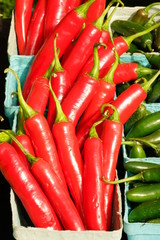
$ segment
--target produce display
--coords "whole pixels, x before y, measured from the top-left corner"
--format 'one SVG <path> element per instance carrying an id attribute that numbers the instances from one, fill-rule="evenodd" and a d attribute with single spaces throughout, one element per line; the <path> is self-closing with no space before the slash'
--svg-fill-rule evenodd
<path id="1" fill-rule="evenodd" d="M 4 70 L 8 80 L 10 75 L 14 79 L 16 88 L 11 97 L 15 100 L 18 107 L 16 126 L 16 130 L 12 127 L 6 130 L 0 129 L 0 170 L 21 202 L 27 213 L 33 227 L 57 230 L 85 231 L 90 230 L 111 232 L 113 223 L 114 200 L 115 184 L 130 182 L 125 192 L 125 200 L 129 207 L 128 223 L 160 223 L 160 123 L 160 77 L 160 24 L 159 19 L 160 11 L 154 7 L 160 6 L 160 2 L 154 2 L 146 7 L 142 7 L 127 19 L 112 20 L 118 8 L 125 12 L 125 6 L 121 0 L 112 0 L 108 5 L 106 1 L 95 0 L 73 1 L 48 1 L 40 0 L 36 2 L 15 0 L 14 25 L 17 42 L 18 57 L 33 57 L 25 78 L 21 78 L 18 71 L 9 67 Z M 116 179 L 117 165 L 121 148 L 126 150 L 128 161 L 121 164 L 126 173 L 125 179 Z M 148 63 L 148 67 L 142 65 L 138 62 L 124 62 L 120 59 L 124 54 L 130 56 L 136 54 L 143 55 Z M 150 10 L 155 8 L 154 13 L 150 14 Z M 150 111 L 148 106 L 154 109 Z"/>

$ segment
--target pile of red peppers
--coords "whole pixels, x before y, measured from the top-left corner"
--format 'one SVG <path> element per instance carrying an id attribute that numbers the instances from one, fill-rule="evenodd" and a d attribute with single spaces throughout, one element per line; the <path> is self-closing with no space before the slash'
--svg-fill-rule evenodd
<path id="1" fill-rule="evenodd" d="M 160 23 L 156 24 L 144 31 L 126 38 L 119 36 L 113 39 L 109 29 L 109 22 L 117 7 L 124 4 L 119 0 L 113 0 L 106 7 L 106 1 L 102 0 L 77 1 L 52 1 L 38 0 L 33 12 L 33 1 L 15 0 L 15 26 L 19 55 L 35 55 L 22 88 L 18 74 L 11 69 L 5 69 L 6 73 L 11 72 L 17 80 L 17 94 L 20 107 L 17 132 L 15 133 L 10 130 L 0 130 L 0 170 L 21 201 L 35 227 L 50 228 L 58 230 L 73 230 L 77 231 L 88 230 L 99 230 L 110 231 L 112 218 L 113 185 L 104 183 L 103 178 L 114 181 L 123 132 L 123 126 L 136 110 L 141 103 L 146 99 L 148 90 L 152 84 L 153 80 L 143 84 L 137 83 L 133 84 L 115 99 L 116 84 L 137 79 L 138 64 L 132 63 L 120 65 L 119 57 L 128 50 L 130 43 L 136 38 L 158 27 Z M 115 2 L 116 4 L 111 16 L 107 18 L 107 14 L 110 8 Z M 124 74 L 125 69 L 131 73 Z M 160 73 L 156 72 L 157 77 Z"/>

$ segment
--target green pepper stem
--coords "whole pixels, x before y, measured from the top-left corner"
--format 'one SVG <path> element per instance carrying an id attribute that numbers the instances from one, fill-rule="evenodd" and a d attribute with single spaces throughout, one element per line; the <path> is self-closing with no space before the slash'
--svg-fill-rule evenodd
<path id="1" fill-rule="evenodd" d="M 90 130 L 89 135 L 90 138 L 96 137 L 99 138 L 98 134 L 96 130 L 96 126 L 97 126 L 103 122 L 108 116 L 109 115 L 105 115 L 102 119 L 96 122 L 94 122 Z"/>
<path id="2" fill-rule="evenodd" d="M 99 78 L 99 61 L 98 48 L 97 50 L 98 46 L 98 45 L 102 45 L 100 43 L 99 44 L 95 44 L 93 48 L 94 63 L 93 67 L 90 72 L 89 75 L 90 76 L 96 79 L 97 81 Z"/>
<path id="3" fill-rule="evenodd" d="M 112 5 L 116 2 L 118 2 L 119 5 L 119 1 L 123 6 L 124 4 L 119 0 L 112 0 L 105 9 L 100 16 L 100 17 L 97 18 L 93 23 L 94 26 L 101 30 L 102 28 L 102 27 L 105 17 L 109 10 Z"/>
<path id="4" fill-rule="evenodd" d="M 128 47 L 131 43 L 131 42 L 137 38 L 142 36 L 150 32 L 156 28 L 158 28 L 160 26 L 160 22 L 158 23 L 156 23 L 156 24 L 152 26 L 147 29 L 143 30 L 144 31 L 139 32 L 127 37 L 123 37 L 124 41 L 128 44 Z"/>
<path id="5" fill-rule="evenodd" d="M 135 141 L 123 141 L 122 140 L 121 145 L 125 145 L 133 147 L 135 143 Z"/>
<path id="6" fill-rule="evenodd" d="M 51 84 L 51 78 L 49 81 L 49 86 L 50 90 L 55 102 L 57 112 L 56 116 L 55 123 L 62 122 L 68 122 L 68 120 L 62 109 L 61 105 L 59 101 L 56 96 L 56 95 L 53 90 Z"/>
<path id="7" fill-rule="evenodd" d="M 6 134 L 10 137 L 10 140 L 11 138 L 13 142 L 14 141 L 18 146 L 23 153 L 24 153 L 31 165 L 39 159 L 37 158 L 32 155 L 27 151 L 26 151 L 22 145 L 15 137 L 10 130 L 8 130 L 0 129 L 0 131 Z"/>
<path id="8" fill-rule="evenodd" d="M 142 87 L 146 93 L 148 92 L 151 86 L 160 74 L 160 69 L 150 80 L 143 84 L 141 84 Z"/>
<path id="9" fill-rule="evenodd" d="M 58 36 L 58 32 L 55 36 L 54 41 L 54 56 L 55 64 L 53 72 L 55 73 L 56 72 L 60 72 L 64 70 L 61 65 L 61 64 L 59 60 L 57 49 L 56 42 Z"/>
<path id="10" fill-rule="evenodd" d="M 123 183 L 127 182 L 140 181 L 143 179 L 143 175 L 141 172 L 137 174 L 130 177 L 118 180 L 112 181 L 107 180 L 104 175 L 103 177 L 102 175 L 102 179 L 104 183 L 111 184 L 116 184 Z"/>
<path id="11" fill-rule="evenodd" d="M 155 2 L 153 3 L 152 3 L 145 7 L 143 10 L 144 13 L 149 13 L 147 12 L 151 9 L 149 8 L 152 8 L 153 6 L 160 5 L 160 2 Z"/>
<path id="12" fill-rule="evenodd" d="M 113 105 L 109 103 L 105 104 L 104 103 L 101 107 L 101 113 L 105 118 L 106 114 L 106 110 L 104 113 L 104 108 L 108 107 L 112 108 L 113 112 L 110 116 L 109 119 L 115 121 L 115 122 L 119 122 L 120 124 L 120 120 L 119 113 L 116 107 Z"/>
<path id="13" fill-rule="evenodd" d="M 114 49 L 114 53 L 115 59 L 113 64 L 106 75 L 103 77 L 103 81 L 104 80 L 109 83 L 114 84 L 113 78 L 114 76 L 114 74 L 117 68 L 119 61 L 119 56 L 117 52 L 116 48 L 114 44 L 113 38 L 111 33 L 110 32 L 110 36 Z"/>
<path id="14" fill-rule="evenodd" d="M 108 6 L 112 3 L 113 5 L 114 2 L 118 2 L 117 3 L 113 10 L 109 16 L 107 16 L 107 20 L 103 23 L 102 28 L 103 30 L 108 31 L 109 31 L 109 25 L 111 20 L 119 5 L 119 4 L 123 5 L 121 6 L 124 7 L 124 3 L 120 0 L 118 1 L 113 1 L 113 4 L 112 1 L 108 4 Z"/>
<path id="15" fill-rule="evenodd" d="M 18 135 L 25 134 L 25 131 L 23 123 L 23 111 L 21 107 L 19 108 L 18 119 L 18 129 L 16 134 Z"/>
<path id="16" fill-rule="evenodd" d="M 29 106 L 25 101 L 22 94 L 21 85 L 20 80 L 17 74 L 14 70 L 10 68 L 6 68 L 4 71 L 4 73 L 11 72 L 15 77 L 17 81 L 18 98 L 20 105 L 21 106 L 23 110 L 24 118 L 27 119 L 36 115 L 37 113 L 37 111 L 36 111 Z"/>
<path id="17" fill-rule="evenodd" d="M 0 143 L 6 142 L 11 143 L 11 137 L 10 139 L 9 135 L 4 132 L 0 132 Z M 12 135 L 16 135 L 15 134 L 12 130 L 6 130 L 9 131 Z"/>
<path id="18" fill-rule="evenodd" d="M 156 151 L 158 150 L 157 145 L 154 144 L 149 142 L 150 141 L 144 140 L 146 139 L 136 138 L 130 138 L 127 140 L 133 141 L 137 141 L 141 143 L 143 143 L 148 146 L 152 148 Z"/>
<path id="19" fill-rule="evenodd" d="M 148 27 L 152 26 L 153 21 L 156 16 L 160 13 L 160 11 L 158 11 L 153 14 L 151 16 L 147 22 L 144 26 L 146 28 L 150 28 Z"/>
<path id="20" fill-rule="evenodd" d="M 94 2 L 96 1 L 94 0 L 90 0 L 88 1 L 83 4 L 82 4 L 76 8 L 75 9 L 76 13 L 83 18 L 86 18 L 88 9 L 89 9 L 90 5 Z"/>
<path id="21" fill-rule="evenodd" d="M 153 69 L 141 66 L 140 64 L 137 64 L 137 68 L 136 72 L 137 74 L 137 78 L 143 77 L 144 75 L 155 74 L 158 70 L 157 69 Z"/>

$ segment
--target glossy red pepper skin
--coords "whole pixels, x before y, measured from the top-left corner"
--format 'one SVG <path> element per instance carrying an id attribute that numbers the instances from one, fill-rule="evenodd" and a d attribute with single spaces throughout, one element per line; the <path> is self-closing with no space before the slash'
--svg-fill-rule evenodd
<path id="1" fill-rule="evenodd" d="M 132 84 L 129 88 L 122 92 L 112 103 L 117 109 L 119 113 L 120 120 L 122 124 L 125 124 L 126 122 L 136 110 L 140 104 L 141 103 L 146 99 L 147 95 L 147 94 L 142 87 L 138 84 Z"/>
<path id="2" fill-rule="evenodd" d="M 55 214 L 53 209 L 41 188 L 29 170 L 25 166 L 21 161 L 18 154 L 12 145 L 6 142 L 0 144 L 0 169 L 4 177 L 8 182 L 14 191 L 21 201 L 35 227 L 45 228 L 49 227 L 56 230 L 61 230 L 61 226 Z"/>
<path id="3" fill-rule="evenodd" d="M 24 54 L 27 55 L 36 55 L 42 45 L 44 40 L 43 37 L 44 21 L 46 5 L 46 0 L 38 0 L 38 1 L 35 7 L 29 26 L 27 34 L 27 38 L 26 41 Z"/>
<path id="4" fill-rule="evenodd" d="M 49 82 L 48 78 L 44 77 L 40 77 L 36 79 L 33 84 L 30 91 L 26 101 L 28 105 L 32 107 L 36 111 L 41 113 L 44 114 L 48 103 L 49 95 L 50 92 L 49 87 Z"/>
<path id="5" fill-rule="evenodd" d="M 65 180 L 61 165 L 59 159 L 55 143 L 50 129 L 47 121 L 43 114 L 38 113 L 32 117 L 28 118 L 25 122 L 26 127 L 32 141 L 35 151 L 37 157 L 41 157 L 42 158 L 50 164 L 55 172 L 59 179 L 59 180 L 66 190 L 67 191 L 66 181 Z"/>
<path id="6" fill-rule="evenodd" d="M 37 77 L 44 76 L 44 75 L 49 67 L 51 62 L 54 58 L 54 53 L 53 44 L 55 36 L 58 32 L 57 42 L 57 46 L 60 50 L 59 57 L 61 57 L 69 45 L 76 36 L 80 31 L 82 27 L 85 20 L 85 18 L 80 15 L 74 10 L 73 10 L 69 12 L 57 26 L 50 36 L 44 43 L 36 55 L 32 63 L 24 83 L 23 88 L 23 95 L 25 100 L 26 100 L 32 85 L 34 81 Z"/>
<path id="7" fill-rule="evenodd" d="M 45 16 L 44 33 L 44 39 L 47 39 L 55 28 L 59 23 L 66 15 L 66 14 L 74 8 L 80 5 L 81 1 L 80 0 L 76 1 L 65 0 L 61 1 L 63 0 L 52 1 L 54 0 L 48 0 L 46 3 L 46 12 Z"/>
<path id="8" fill-rule="evenodd" d="M 31 170 L 34 176 L 37 180 L 41 186 L 43 190 L 50 202 L 54 210 L 61 222 L 65 230 L 69 230 L 80 231 L 85 230 L 85 228 L 78 212 L 69 194 L 63 190 L 62 186 L 59 181 L 55 173 L 50 167 L 50 166 L 47 162 L 42 159 L 38 158 L 32 165 Z"/>
<path id="9" fill-rule="evenodd" d="M 67 117 L 73 124 L 76 128 L 76 126 L 81 116 L 85 110 L 87 106 L 93 97 L 99 85 L 99 83 L 96 79 L 92 77 L 87 74 L 81 76 L 74 84 L 63 101 L 62 103 L 62 107 L 63 111 Z"/>
<path id="10" fill-rule="evenodd" d="M 17 40 L 18 49 L 19 55 L 23 55 L 24 53 L 27 36 L 28 29 L 31 17 L 32 12 L 33 0 L 16 0 L 15 3 L 14 20 L 15 18 L 15 29 Z"/>
<path id="11" fill-rule="evenodd" d="M 101 179 L 102 179 L 102 171 L 103 151 L 103 147 L 101 139 L 97 137 L 90 137 L 85 141 L 84 148 L 84 171 L 83 192 L 83 206 L 86 224 L 88 230 L 102 230 L 106 231 L 107 230 L 106 223 L 104 205 L 104 184 Z"/>
<path id="12" fill-rule="evenodd" d="M 137 78 L 137 63 L 132 62 L 130 63 L 122 63 L 118 65 L 116 70 L 115 71 L 113 78 L 113 80 L 115 84 L 119 84 L 125 82 L 127 82 L 131 80 L 136 80 Z M 106 75 L 110 68 L 108 67 L 104 69 L 103 70 L 103 74 L 101 71 L 101 75 Z"/>
<path id="13" fill-rule="evenodd" d="M 61 104 L 64 98 L 65 98 L 71 87 L 70 76 L 67 71 L 64 70 L 64 71 L 54 73 L 51 79 L 51 84 L 52 88 L 58 99 Z M 50 127 L 54 124 L 54 122 L 56 115 L 56 107 L 55 102 L 51 94 L 50 93 L 48 107 L 48 111 L 47 120 Z"/>
<path id="14" fill-rule="evenodd" d="M 87 15 L 86 22 L 85 20 L 86 27 L 89 23 L 90 24 L 93 22 L 101 15 L 105 8 L 106 4 L 106 0 L 95 0 L 95 1 L 90 7 L 88 10 Z M 89 0 L 85 0 L 82 2 L 86 2 Z"/>
<path id="15" fill-rule="evenodd" d="M 119 122 L 117 122 L 113 120 L 106 119 L 103 123 L 102 133 L 101 137 L 103 144 L 103 175 L 108 179 L 115 179 L 115 175 L 116 171 L 117 163 L 119 152 L 121 145 L 123 129 L 123 124 Z M 111 226 L 112 207 L 113 199 L 113 194 L 114 186 L 109 184 L 106 184 L 104 192 L 105 200 L 105 209 L 107 225 L 107 229 L 109 230 Z"/>
<path id="16" fill-rule="evenodd" d="M 68 55 L 64 62 L 62 62 L 62 65 L 65 70 L 70 74 L 71 83 L 72 85 L 75 81 L 79 73 L 85 64 L 88 59 L 92 54 L 93 52 L 93 48 L 94 44 L 98 42 L 101 35 L 101 30 L 96 27 L 92 24 L 89 24 L 88 26 L 84 28 L 84 29 L 78 38 L 76 42 L 72 48 L 71 51 Z M 74 68 L 74 72 L 73 70 Z"/>
<path id="17" fill-rule="evenodd" d="M 107 48 L 100 48 L 98 51 L 100 65 L 99 66 L 99 76 L 102 77 L 101 72 L 103 68 L 109 67 L 113 64 L 114 60 L 114 53 L 112 41 L 110 40 L 107 46 Z M 120 56 L 125 52 L 127 51 L 129 47 L 125 40 L 121 36 L 114 39 L 114 44 L 119 56 Z M 92 55 L 87 61 L 83 68 L 81 70 L 80 75 L 83 74 L 85 73 L 83 72 L 89 72 L 92 68 L 94 63 L 94 59 Z"/>
<path id="18" fill-rule="evenodd" d="M 67 122 L 58 122 L 53 125 L 52 129 L 52 133 L 54 137 L 55 140 L 58 153 L 60 162 L 65 176 L 66 181 L 72 197 L 74 201 L 80 215 L 83 220 L 82 198 L 82 194 L 83 172 L 83 163 L 76 136 L 75 133 L 75 129 L 73 125 L 70 121 Z"/>
<path id="19" fill-rule="evenodd" d="M 88 135 L 89 131 L 91 127 L 94 122 L 101 118 L 101 113 L 100 109 L 103 104 L 106 103 L 113 101 L 114 95 L 115 97 L 115 92 L 116 88 L 115 84 L 112 84 L 102 79 L 99 80 L 99 85 L 95 94 L 90 102 L 87 107 L 76 129 L 76 134 L 79 144 L 80 149 L 82 149 L 84 142 L 86 139 Z"/>
<path id="20" fill-rule="evenodd" d="M 31 155 L 35 156 L 35 154 L 33 146 L 31 140 L 29 136 L 25 134 L 20 134 L 16 136 L 16 139 L 21 143 L 25 150 L 31 154 Z M 29 169 L 30 169 L 30 165 L 25 155 L 20 149 L 17 144 L 13 141 L 12 140 L 12 145 L 16 150 L 19 155 L 20 158 L 23 163 L 24 161 L 25 166 Z"/>

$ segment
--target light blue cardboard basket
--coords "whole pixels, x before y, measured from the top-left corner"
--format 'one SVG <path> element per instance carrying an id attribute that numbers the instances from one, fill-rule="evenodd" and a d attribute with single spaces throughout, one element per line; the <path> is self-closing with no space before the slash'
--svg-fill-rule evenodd
<path id="1" fill-rule="evenodd" d="M 129 184 L 125 183 L 124 196 L 124 214 L 123 221 L 124 231 L 127 235 L 128 240 L 160 240 L 160 224 L 146 223 L 139 223 L 141 222 L 133 223 L 129 223 L 128 221 L 128 217 L 131 210 L 131 205 L 129 201 L 128 201 L 126 197 L 126 193 L 129 189 Z M 125 177 L 131 176 L 130 175 L 130 174 L 126 171 Z M 155 162 L 151 160 L 150 162 Z M 157 162 L 160 164 L 160 161 Z"/>
<path id="2" fill-rule="evenodd" d="M 19 108 L 17 98 L 17 96 L 11 97 L 12 93 L 17 91 L 17 83 L 15 78 L 13 74 L 9 72 L 6 77 L 5 88 L 4 113 L 9 120 L 9 121 L 11 128 L 13 124 L 13 120 L 18 112 Z M 9 67 L 13 69 L 17 73 L 19 77 L 21 82 L 21 86 L 23 87 L 24 81 L 34 57 L 35 56 L 28 56 L 12 55 L 9 60 Z M 144 55 L 142 54 L 136 53 L 132 55 L 125 53 L 119 59 L 123 62 L 137 62 L 146 67 L 150 67 L 150 65 L 148 61 Z"/>
<path id="3" fill-rule="evenodd" d="M 140 161 L 141 159 L 137 158 L 130 158 L 128 155 L 127 151 L 127 147 L 124 145 L 122 145 L 122 150 L 123 162 L 125 163 L 132 160 L 136 161 Z M 160 111 L 160 103 L 153 103 L 149 104 L 145 104 L 147 110 L 148 110 L 153 113 L 154 112 Z M 148 157 L 146 158 L 142 158 L 142 162 L 143 161 L 150 161 L 157 162 L 157 160 L 160 160 L 160 157 Z"/>

